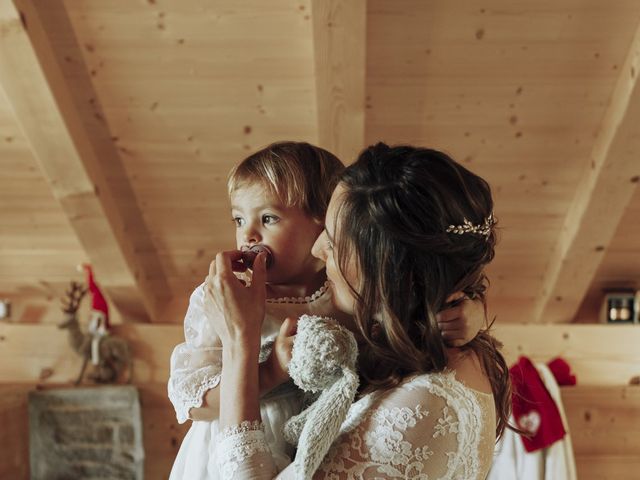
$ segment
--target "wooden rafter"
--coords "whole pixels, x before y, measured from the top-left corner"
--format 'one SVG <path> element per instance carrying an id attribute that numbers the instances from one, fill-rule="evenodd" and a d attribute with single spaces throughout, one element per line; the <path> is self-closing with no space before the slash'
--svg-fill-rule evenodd
<path id="1" fill-rule="evenodd" d="M 540 322 L 570 322 L 576 313 L 616 232 L 619 223 L 637 187 L 640 174 L 640 138 L 638 127 L 640 123 L 640 84 L 637 79 L 640 74 L 640 28 L 639 24 L 616 84 L 595 141 L 589 164 L 580 182 L 548 264 L 534 312 L 534 320 Z"/>
<path id="2" fill-rule="evenodd" d="M 55 196 L 67 216 L 109 297 L 125 319 L 159 319 L 164 305 L 170 298 L 170 290 L 117 150 L 112 141 L 110 133 L 86 68 L 75 68 L 72 83 L 65 76 L 62 61 L 71 61 L 77 66 L 86 67 L 62 1 L 0 0 L 0 84 Z M 53 36 L 61 32 L 65 35 L 65 55 L 54 48 Z"/>
<path id="3" fill-rule="evenodd" d="M 318 137 L 319 145 L 331 151 L 344 161 L 348 163 L 354 160 L 364 145 L 365 137 L 366 30 L 366 0 L 351 0 L 347 2 L 339 0 L 312 0 L 312 11 L 318 127 Z"/>

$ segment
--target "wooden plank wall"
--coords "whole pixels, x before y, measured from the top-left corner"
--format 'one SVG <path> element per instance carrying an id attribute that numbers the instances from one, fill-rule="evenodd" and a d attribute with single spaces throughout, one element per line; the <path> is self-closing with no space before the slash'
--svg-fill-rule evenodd
<path id="1" fill-rule="evenodd" d="M 636 442 L 640 435 L 640 387 L 626 386 L 631 375 L 640 375 L 640 329 L 629 326 L 573 325 L 505 325 L 498 328 L 498 336 L 506 344 L 505 352 L 510 364 L 521 354 L 530 355 L 535 361 L 544 361 L 560 354 L 570 362 L 579 378 L 580 386 L 563 388 L 562 393 L 573 438 L 580 480 L 632 479 L 640 467 L 640 455 Z M 0 324 L 0 425 L 0 444 L 5 445 L 0 451 L 0 478 L 28 478 L 27 393 L 30 389 L 69 386 L 79 367 L 79 360 L 68 350 L 65 333 L 53 326 Z M 146 455 L 146 477 L 152 479 L 166 478 L 188 425 L 178 425 L 166 394 L 169 355 L 174 345 L 180 341 L 182 333 L 179 325 L 121 325 L 115 331 L 131 342 L 135 355 L 135 382 L 140 391 L 142 406 Z"/>
<path id="2" fill-rule="evenodd" d="M 519 355 L 527 355 L 537 361 L 545 361 L 561 354 L 571 365 L 582 385 L 626 385 L 631 377 L 640 373 L 640 328 L 633 325 L 550 325 L 526 325 L 506 324 L 495 329 L 496 336 L 505 344 L 504 353 L 508 362 L 513 363 Z M 66 333 L 53 325 L 27 325 L 0 323 L 0 383 L 40 382 L 62 384 L 72 381 L 79 370 L 79 361 L 68 346 Z M 135 383 L 165 383 L 169 373 L 169 359 L 172 349 L 183 337 L 181 325 L 158 324 L 154 325 L 126 324 L 114 326 L 114 333 L 129 340 L 135 355 Z"/>
<path id="3" fill-rule="evenodd" d="M 25 385 L 0 385 L 0 426 L 0 446 L 0 478 L 7 479 L 25 479 L 29 477 L 28 431 L 27 392 L 33 386 Z"/>
<path id="4" fill-rule="evenodd" d="M 579 479 L 599 480 L 610 479 L 629 479 L 636 478 L 640 469 L 640 455 L 638 438 L 640 438 L 640 386 L 620 387 L 585 387 L 562 387 L 562 396 L 572 437 Z"/>

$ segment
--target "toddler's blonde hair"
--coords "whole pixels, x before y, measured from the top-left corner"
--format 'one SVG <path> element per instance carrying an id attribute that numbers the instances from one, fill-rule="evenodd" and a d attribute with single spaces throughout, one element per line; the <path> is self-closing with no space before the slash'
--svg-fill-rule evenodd
<path id="1" fill-rule="evenodd" d="M 230 196 L 237 190 L 248 184 L 259 183 L 277 197 L 286 207 L 300 207 L 315 220 L 324 221 L 329 201 L 344 166 L 336 156 L 324 149 L 305 142 L 284 141 L 271 144 L 246 158 L 230 172 L 228 180 L 228 191 Z"/>

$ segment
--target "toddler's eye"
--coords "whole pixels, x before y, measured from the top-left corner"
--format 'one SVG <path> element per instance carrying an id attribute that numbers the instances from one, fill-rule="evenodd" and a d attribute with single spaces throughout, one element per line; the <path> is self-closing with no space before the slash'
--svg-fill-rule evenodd
<path id="1" fill-rule="evenodd" d="M 279 221 L 279 217 L 272 215 L 263 215 L 262 220 L 264 224 L 268 225 L 272 225 L 278 222 Z"/>
<path id="2" fill-rule="evenodd" d="M 244 225 L 245 222 L 243 218 L 241 217 L 233 217 L 232 220 L 235 223 L 236 227 L 240 227 Z"/>
<path id="3" fill-rule="evenodd" d="M 327 240 L 327 249 L 329 250 L 333 250 L 334 246 L 332 242 L 333 241 Z"/>

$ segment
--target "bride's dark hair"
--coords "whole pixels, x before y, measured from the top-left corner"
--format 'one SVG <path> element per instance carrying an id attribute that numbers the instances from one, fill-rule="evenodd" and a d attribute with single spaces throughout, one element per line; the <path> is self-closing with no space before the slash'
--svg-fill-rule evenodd
<path id="1" fill-rule="evenodd" d="M 493 259 L 496 240 L 495 227 L 487 233 L 447 233 L 448 226 L 461 225 L 467 220 L 475 225 L 482 225 L 493 212 L 493 201 L 488 183 L 439 151 L 407 146 L 391 147 L 380 143 L 363 151 L 356 162 L 343 172 L 339 183 L 345 188 L 334 229 L 340 232 L 337 247 L 339 268 L 345 273 L 349 262 L 355 258 L 362 283 L 351 286 L 356 298 L 355 321 L 365 340 L 359 359 L 359 370 L 367 390 L 393 387 L 409 374 L 442 371 L 447 363 L 445 345 L 434 315 L 446 307 L 446 298 L 455 291 L 463 291 L 470 299 L 480 299 L 485 305 L 485 294 L 488 282 L 483 268 Z M 508 367 L 499 350 L 501 346 L 487 331 L 490 325 L 464 347 L 476 353 L 491 384 L 495 401 L 498 436 L 505 429 L 510 413 L 510 387 Z"/>

